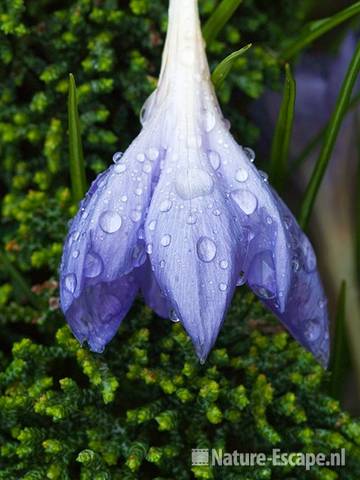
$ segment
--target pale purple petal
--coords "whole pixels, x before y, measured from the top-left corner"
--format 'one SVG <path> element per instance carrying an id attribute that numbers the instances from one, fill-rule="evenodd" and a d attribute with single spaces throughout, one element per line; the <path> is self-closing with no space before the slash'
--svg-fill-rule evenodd
<path id="1" fill-rule="evenodd" d="M 137 279 L 142 294 L 146 303 L 150 308 L 156 312 L 156 314 L 163 318 L 169 318 L 170 307 L 167 300 L 165 296 L 162 292 L 152 271 L 151 263 L 148 259 L 141 268 L 135 270 L 134 273 Z M 151 255 L 152 248 L 151 243 L 146 247 Z"/>

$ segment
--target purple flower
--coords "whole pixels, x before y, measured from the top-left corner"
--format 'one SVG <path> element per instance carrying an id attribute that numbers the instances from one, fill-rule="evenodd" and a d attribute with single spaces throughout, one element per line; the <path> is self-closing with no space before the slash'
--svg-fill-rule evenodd
<path id="1" fill-rule="evenodd" d="M 293 336 L 325 365 L 328 361 L 329 341 L 326 301 L 316 267 L 316 260 L 312 247 L 291 213 L 269 185 L 266 176 L 258 171 L 253 164 L 255 156 L 251 149 L 239 147 L 230 133 L 228 123 L 223 117 L 212 86 L 200 28 L 196 0 L 170 0 L 168 32 L 158 88 L 147 101 L 142 112 L 143 129 L 121 158 L 116 153 L 113 165 L 94 182 L 72 224 L 65 244 L 61 272 L 61 306 L 72 329 L 79 342 L 87 341 L 93 351 L 101 352 L 114 335 L 140 290 L 148 304 L 159 316 L 181 322 L 191 338 L 201 362 L 205 360 L 216 339 L 237 285 L 248 284 L 266 306 L 276 314 Z"/>

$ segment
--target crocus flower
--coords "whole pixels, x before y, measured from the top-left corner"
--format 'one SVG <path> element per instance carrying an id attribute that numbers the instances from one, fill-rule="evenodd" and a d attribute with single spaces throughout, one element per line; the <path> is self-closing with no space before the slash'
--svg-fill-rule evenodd
<path id="1" fill-rule="evenodd" d="M 114 156 L 115 164 L 95 180 L 71 226 L 65 245 L 61 269 L 61 306 L 74 333 L 80 342 L 87 341 L 92 351 L 101 352 L 114 335 L 140 290 L 147 304 L 160 316 L 181 322 L 191 338 L 200 361 L 204 362 L 217 337 L 237 285 L 247 284 L 268 308 L 275 313 L 292 335 L 326 366 L 328 360 L 329 340 L 326 302 L 316 266 L 316 259 L 309 241 L 286 206 L 271 188 L 266 177 L 254 167 L 254 151 L 238 146 L 229 131 L 229 125 L 222 114 L 212 85 L 202 37 L 196 0 L 170 0 L 169 24 L 158 88 L 145 103 L 142 115 L 143 129 L 124 154 Z"/>

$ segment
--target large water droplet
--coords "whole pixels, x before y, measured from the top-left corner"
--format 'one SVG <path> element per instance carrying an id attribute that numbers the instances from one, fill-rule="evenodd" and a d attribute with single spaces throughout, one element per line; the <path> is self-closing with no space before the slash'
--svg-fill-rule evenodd
<path id="1" fill-rule="evenodd" d="M 197 168 L 193 168 L 186 171 L 186 173 L 182 172 L 177 175 L 175 185 L 177 192 L 182 199 L 188 200 L 207 195 L 211 193 L 214 185 L 211 176 L 205 171 Z"/>
<path id="2" fill-rule="evenodd" d="M 123 152 L 116 152 L 113 156 L 113 162 L 116 164 L 120 161 L 123 155 Z"/>
<path id="3" fill-rule="evenodd" d="M 256 155 L 254 151 L 254 150 L 249 147 L 245 147 L 243 148 L 244 152 L 249 160 L 253 163 L 255 161 Z"/>
<path id="4" fill-rule="evenodd" d="M 71 293 L 72 294 L 74 293 L 77 285 L 77 280 L 75 274 L 68 274 L 67 276 L 66 274 L 64 281 L 65 289 Z"/>
<path id="5" fill-rule="evenodd" d="M 250 215 L 254 213 L 257 207 L 257 199 L 254 194 L 247 190 L 240 189 L 232 192 L 231 195 L 234 200 L 245 214 Z"/>
<path id="6" fill-rule="evenodd" d="M 314 342 L 318 340 L 321 334 L 321 325 L 318 319 L 311 319 L 306 321 L 305 327 L 304 334 L 307 340 L 311 342 Z"/>
<path id="7" fill-rule="evenodd" d="M 103 213 L 102 213 L 100 217 L 99 222 L 101 229 L 106 233 L 114 233 L 119 230 L 122 224 L 122 219 L 120 215 L 116 212 L 112 211 L 107 211 Z"/>
<path id="8" fill-rule="evenodd" d="M 217 252 L 217 248 L 215 243 L 214 241 L 207 237 L 202 237 L 198 240 L 197 245 L 197 253 L 200 260 L 206 263 L 212 262 L 213 261 L 215 257 Z"/>
<path id="9" fill-rule="evenodd" d="M 180 321 L 180 320 L 175 310 L 173 309 L 171 309 L 169 313 L 169 317 L 172 322 L 177 323 Z"/>
<path id="10" fill-rule="evenodd" d="M 209 151 L 208 153 L 208 157 L 212 167 L 215 171 L 219 169 L 221 162 L 221 158 L 218 152 L 214 151 Z"/>
<path id="11" fill-rule="evenodd" d="M 163 247 L 166 247 L 170 245 L 171 241 L 171 236 L 167 234 L 166 234 L 162 237 L 160 242 Z"/>
<path id="12" fill-rule="evenodd" d="M 125 172 L 127 168 L 126 164 L 122 163 L 117 163 L 114 168 L 114 172 L 118 174 L 121 174 Z"/>
<path id="13" fill-rule="evenodd" d="M 167 199 L 163 201 L 162 201 L 160 205 L 160 211 L 163 212 L 167 212 L 171 209 L 172 205 L 172 204 L 171 200 Z"/>
<path id="14" fill-rule="evenodd" d="M 237 170 L 236 175 L 235 177 L 237 181 L 241 183 L 246 181 L 247 180 L 249 176 L 248 171 L 243 168 L 241 168 Z"/>
<path id="15" fill-rule="evenodd" d="M 98 276 L 102 273 L 103 268 L 103 264 L 102 260 L 99 255 L 94 252 L 89 252 L 86 256 L 84 264 L 84 272 L 86 277 L 90 278 L 94 278 Z"/>

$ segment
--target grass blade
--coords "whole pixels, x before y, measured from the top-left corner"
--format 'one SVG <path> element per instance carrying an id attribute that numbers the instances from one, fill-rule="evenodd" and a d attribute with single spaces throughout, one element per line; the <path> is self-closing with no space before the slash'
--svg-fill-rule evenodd
<path id="1" fill-rule="evenodd" d="M 228 56 L 217 65 L 212 74 L 212 81 L 215 87 L 215 88 L 219 88 L 222 84 L 231 70 L 236 60 L 246 52 L 253 44 L 249 44 L 238 50 L 234 52 Z"/>
<path id="2" fill-rule="evenodd" d="M 354 212 L 356 212 L 355 225 L 355 270 L 356 280 L 360 286 L 360 141 L 359 137 L 360 129 L 360 116 L 359 112 L 356 112 L 355 120 L 355 124 L 357 135 L 357 156 L 358 160 L 357 167 L 356 190 L 355 197 L 355 205 Z"/>
<path id="3" fill-rule="evenodd" d="M 87 186 L 81 138 L 80 124 L 78 112 L 77 95 L 76 86 L 74 77 L 71 73 L 69 77 L 68 113 L 69 142 L 70 168 L 70 172 L 72 187 L 73 199 L 78 202 L 83 198 L 87 190 Z"/>
<path id="4" fill-rule="evenodd" d="M 340 399 L 343 389 L 344 378 L 347 365 L 350 357 L 347 339 L 346 324 L 346 283 L 344 280 L 341 285 L 340 291 L 337 304 L 337 309 L 335 323 L 335 332 L 332 356 L 330 364 L 331 375 L 330 384 L 330 394 L 335 398 Z"/>
<path id="5" fill-rule="evenodd" d="M 348 7 L 342 10 L 333 16 L 309 23 L 300 33 L 284 50 L 280 55 L 280 60 L 287 61 L 293 57 L 311 43 L 318 38 L 337 26 L 343 22 L 360 13 L 360 3 L 359 1 Z"/>
<path id="6" fill-rule="evenodd" d="M 206 23 L 203 29 L 203 35 L 204 39 L 207 44 L 211 43 L 217 36 L 224 26 L 232 16 L 242 1 L 243 0 L 222 0 L 218 7 L 215 10 Z"/>
<path id="7" fill-rule="evenodd" d="M 41 304 L 37 297 L 34 295 L 26 281 L 22 276 L 12 264 L 8 256 L 4 251 L 0 251 L 0 264 L 7 273 L 12 280 L 15 288 L 20 295 L 25 298 L 37 309 L 41 308 Z"/>
<path id="8" fill-rule="evenodd" d="M 300 224 L 304 230 L 307 227 L 318 192 L 328 165 L 344 116 L 348 108 L 353 88 L 358 76 L 360 65 L 360 41 L 357 46 L 340 91 L 337 101 L 335 109 L 331 117 L 326 133 L 324 143 L 310 181 L 307 187 L 301 209 L 299 219 Z"/>
<path id="9" fill-rule="evenodd" d="M 285 81 L 284 92 L 276 127 L 271 152 L 270 178 L 273 184 L 278 190 L 282 190 L 286 174 L 289 155 L 290 142 L 293 129 L 296 95 L 296 83 L 293 77 L 290 66 L 286 63 L 285 70 Z"/>

